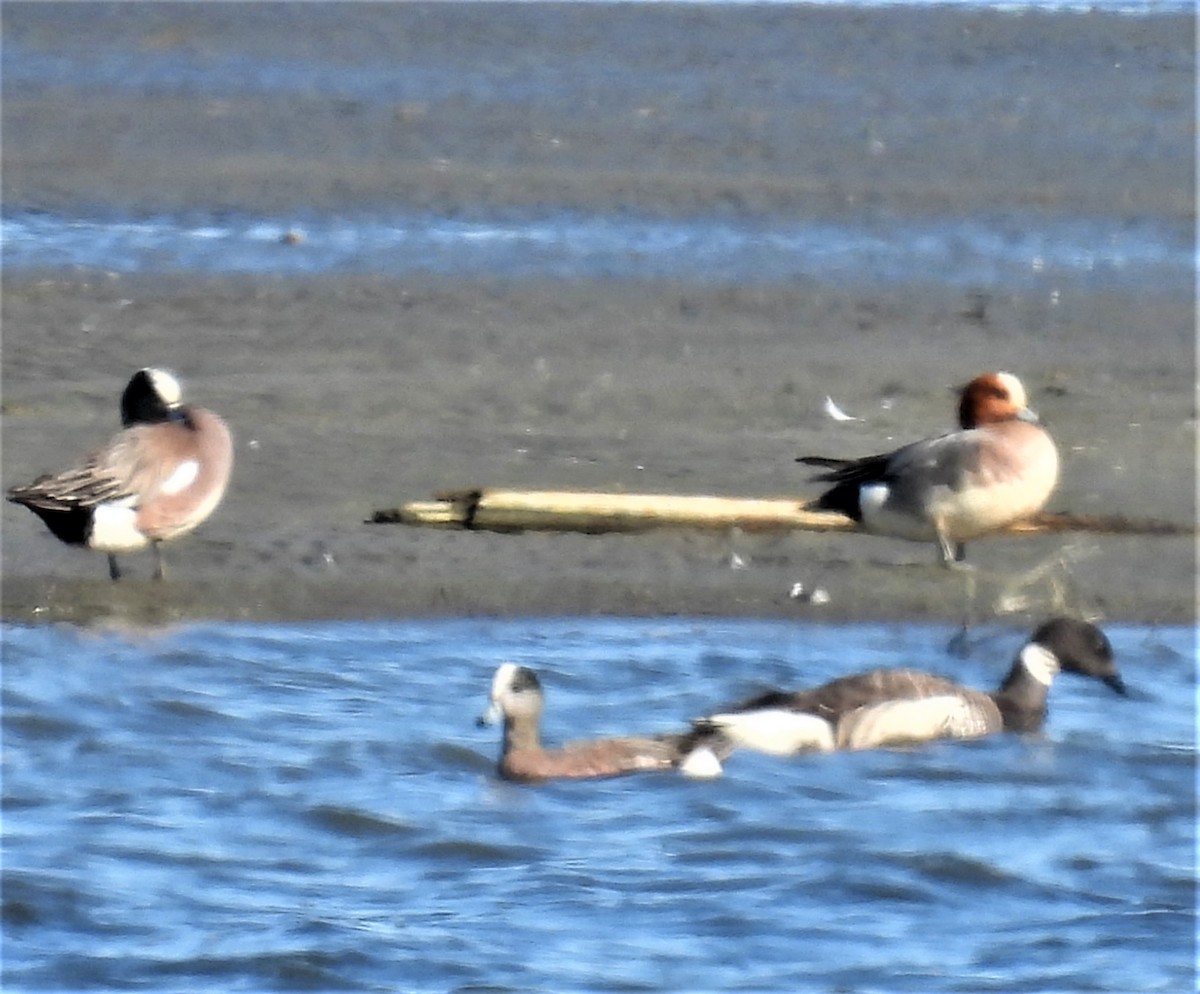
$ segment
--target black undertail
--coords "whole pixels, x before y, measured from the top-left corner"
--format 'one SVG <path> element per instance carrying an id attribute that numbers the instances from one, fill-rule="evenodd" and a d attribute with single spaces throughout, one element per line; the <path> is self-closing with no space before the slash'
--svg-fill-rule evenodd
<path id="1" fill-rule="evenodd" d="M 817 509 L 838 512 L 857 522 L 862 522 L 860 494 L 861 486 L 885 480 L 889 455 L 883 454 L 859 459 L 844 459 L 814 456 L 798 457 L 796 461 L 806 465 L 820 467 L 828 471 L 812 476 L 812 481 L 835 483 L 833 487 L 823 493 L 810 506 Z"/>
<path id="2" fill-rule="evenodd" d="M 65 510 L 42 507 L 35 504 L 26 504 L 30 509 L 41 518 L 51 532 L 62 542 L 72 545 L 86 545 L 92 534 L 93 526 L 93 513 L 91 508 L 75 507 Z"/>

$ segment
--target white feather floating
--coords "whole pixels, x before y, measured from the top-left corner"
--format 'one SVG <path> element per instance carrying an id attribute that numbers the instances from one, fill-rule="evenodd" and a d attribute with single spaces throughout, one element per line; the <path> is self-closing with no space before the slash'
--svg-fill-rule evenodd
<path id="1" fill-rule="evenodd" d="M 833 420 L 842 422 L 851 421 L 856 421 L 861 419 L 848 414 L 843 410 L 833 401 L 832 397 L 827 395 L 824 405 L 824 412 Z"/>

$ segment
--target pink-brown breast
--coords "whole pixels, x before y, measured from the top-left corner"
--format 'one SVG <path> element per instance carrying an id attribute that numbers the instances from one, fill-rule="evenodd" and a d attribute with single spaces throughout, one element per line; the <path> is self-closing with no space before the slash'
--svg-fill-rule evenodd
<path id="1" fill-rule="evenodd" d="M 131 481 L 134 490 L 143 496 L 139 504 L 138 526 L 149 538 L 160 540 L 169 539 L 190 531 L 210 516 L 224 496 L 234 463 L 232 437 L 224 421 L 214 413 L 202 408 L 189 408 L 190 424 L 172 423 L 148 426 L 137 442 L 138 454 Z M 195 463 L 194 476 L 183 485 L 178 485 L 188 472 L 190 463 Z"/>
<path id="2" fill-rule="evenodd" d="M 980 433 L 980 439 L 954 500 L 958 507 L 948 513 L 948 521 L 952 532 L 961 537 L 969 537 L 1007 526 L 1042 509 L 1049 499 L 1057 483 L 1059 466 L 1057 450 L 1050 436 L 1038 425 L 1016 420 L 990 425 Z"/>

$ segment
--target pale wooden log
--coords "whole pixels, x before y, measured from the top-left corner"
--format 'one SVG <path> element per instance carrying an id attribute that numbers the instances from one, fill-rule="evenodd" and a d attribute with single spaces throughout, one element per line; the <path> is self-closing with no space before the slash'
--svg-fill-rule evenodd
<path id="1" fill-rule="evenodd" d="M 1071 531 L 1118 535 L 1177 536 L 1196 534 L 1196 523 L 1186 525 L 1155 519 L 1136 519 L 1121 515 L 1094 515 L 1051 512 L 1041 512 L 1025 520 L 1011 525 L 1002 533 L 1021 534 L 1040 534 Z"/>
<path id="2" fill-rule="evenodd" d="M 590 532 L 635 531 L 666 527 L 712 528 L 725 529 L 736 527 L 746 531 L 779 530 L 837 530 L 854 528 L 853 523 L 839 515 L 806 510 L 797 499 L 733 498 L 703 495 L 697 496 L 540 491 L 486 490 L 479 496 L 470 523 L 472 527 L 493 530 L 528 529 L 551 529 Z"/>
<path id="3" fill-rule="evenodd" d="M 738 528 L 747 531 L 856 531 L 856 523 L 837 513 L 812 510 L 802 501 L 791 498 L 735 498 L 706 495 L 694 496 L 563 491 L 525 491 L 502 489 L 483 489 L 440 494 L 434 501 L 418 501 L 374 512 L 371 522 L 500 531 L 548 530 L 592 533 L 641 531 L 667 527 L 710 529 Z M 1045 512 L 1004 530 L 1017 535 L 1080 531 L 1100 534 L 1173 535 L 1195 534 L 1195 527 L 1154 520 L 1137 520 L 1119 516 L 1077 515 Z"/>
<path id="4" fill-rule="evenodd" d="M 665 527 L 724 529 L 736 527 L 749 531 L 774 530 L 853 530 L 854 523 L 840 515 L 806 510 L 796 499 L 742 498 L 558 491 L 489 490 L 441 494 L 438 500 L 411 502 L 394 509 L 376 511 L 371 520 L 378 523 L 397 523 L 503 531 L 540 530 L 589 532 L 639 531 Z"/>
<path id="5" fill-rule="evenodd" d="M 373 514 L 368 523 L 393 523 L 418 526 L 453 528 L 464 528 L 466 518 L 463 507 L 456 503 L 442 500 L 412 501 L 396 508 L 376 510 Z"/>

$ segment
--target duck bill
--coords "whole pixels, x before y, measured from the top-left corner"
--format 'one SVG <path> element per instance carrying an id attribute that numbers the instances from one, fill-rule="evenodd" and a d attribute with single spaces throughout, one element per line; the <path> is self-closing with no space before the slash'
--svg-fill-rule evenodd
<path id="1" fill-rule="evenodd" d="M 1115 673 L 1103 678 L 1104 684 L 1118 694 L 1125 696 L 1129 693 L 1127 686 L 1119 674 Z"/>
<path id="2" fill-rule="evenodd" d="M 501 710 L 496 702 L 492 702 L 484 712 L 477 717 L 476 722 L 477 727 L 484 727 L 496 724 L 501 719 Z"/>

